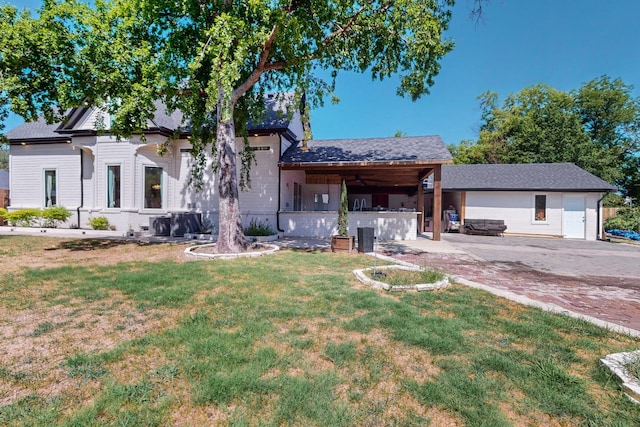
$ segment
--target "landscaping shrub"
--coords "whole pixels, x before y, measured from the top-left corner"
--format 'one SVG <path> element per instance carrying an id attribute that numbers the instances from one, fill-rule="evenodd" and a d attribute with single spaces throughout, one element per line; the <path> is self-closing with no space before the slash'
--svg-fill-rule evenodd
<path id="1" fill-rule="evenodd" d="M 0 208 L 0 225 L 4 225 L 4 222 L 6 218 L 6 214 L 8 213 L 6 209 L 2 208 Z"/>
<path id="2" fill-rule="evenodd" d="M 605 229 L 607 230 L 616 229 L 640 232 L 640 207 L 634 207 L 626 206 L 619 209 L 616 215 L 607 219 L 605 223 Z"/>
<path id="3" fill-rule="evenodd" d="M 72 213 L 65 208 L 60 206 L 52 206 L 42 210 L 40 216 L 43 220 L 43 227 L 53 228 L 57 227 L 58 223 L 67 221 L 71 217 Z"/>
<path id="4" fill-rule="evenodd" d="M 4 216 L 5 220 L 13 226 L 18 226 L 29 227 L 33 225 L 36 219 L 41 218 L 41 210 L 37 209 L 23 209 L 15 211 L 9 212 Z"/>
<path id="5" fill-rule="evenodd" d="M 109 228 L 109 222 L 107 218 L 102 216 L 97 216 L 99 217 L 90 218 L 89 221 L 90 226 L 95 230 L 108 230 Z"/>
<path id="6" fill-rule="evenodd" d="M 269 224 L 265 224 L 259 221 L 254 218 L 250 222 L 248 227 L 244 228 L 243 233 L 248 236 L 270 236 L 276 234 Z"/>

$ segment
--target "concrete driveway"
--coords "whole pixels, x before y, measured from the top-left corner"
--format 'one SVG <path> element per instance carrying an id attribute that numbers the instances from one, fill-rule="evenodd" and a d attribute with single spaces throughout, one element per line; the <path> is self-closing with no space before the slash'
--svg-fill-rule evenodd
<path id="1" fill-rule="evenodd" d="M 640 337 L 640 246 L 600 241 L 590 242 L 580 240 L 516 237 L 501 237 L 454 234 L 442 234 L 442 244 L 453 250 L 445 251 L 437 250 L 439 242 L 421 243 L 422 237 L 410 248 L 403 250 L 401 246 L 388 246 L 385 254 L 402 261 L 434 267 L 456 276 L 469 283 L 514 300 L 581 317 L 599 324 Z"/>
<path id="2" fill-rule="evenodd" d="M 456 234 L 442 234 L 443 240 L 464 251 L 483 260 L 494 263 L 520 263 L 534 269 L 566 275 L 581 276 L 585 275 L 615 277 L 640 278 L 640 245 L 621 244 L 602 241 L 591 241 L 549 238 L 517 237 L 508 236 L 502 237 Z"/>

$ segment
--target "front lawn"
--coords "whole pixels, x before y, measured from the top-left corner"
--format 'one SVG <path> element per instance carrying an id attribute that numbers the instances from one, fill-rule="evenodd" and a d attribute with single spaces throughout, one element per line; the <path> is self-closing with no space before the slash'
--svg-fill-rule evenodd
<path id="1" fill-rule="evenodd" d="M 344 256 L 325 252 L 283 250 L 267 257 L 226 261 L 184 261 L 179 245 L 142 245 L 27 237 L 0 237 L 0 260 L 9 266 L 0 273 L 0 425 L 78 426 L 95 425 L 260 425 L 375 426 L 386 425 L 479 426 L 640 425 L 640 407 L 628 401 L 616 380 L 597 363 L 605 354 L 639 349 L 638 341 L 571 318 L 525 307 L 458 284 L 435 292 L 393 294 L 369 289 L 353 276 L 352 269 L 370 267 L 373 259 L 363 255 Z"/>

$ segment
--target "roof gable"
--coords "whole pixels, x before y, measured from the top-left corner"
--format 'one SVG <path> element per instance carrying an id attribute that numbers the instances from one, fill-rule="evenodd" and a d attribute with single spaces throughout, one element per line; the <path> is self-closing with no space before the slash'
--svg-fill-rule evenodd
<path id="1" fill-rule="evenodd" d="M 540 163 L 536 164 L 483 164 L 461 165 L 447 165 L 442 167 L 442 190 L 477 191 L 513 191 L 517 190 L 552 191 L 583 191 L 592 192 L 615 191 L 614 187 L 607 182 L 571 163 Z"/>

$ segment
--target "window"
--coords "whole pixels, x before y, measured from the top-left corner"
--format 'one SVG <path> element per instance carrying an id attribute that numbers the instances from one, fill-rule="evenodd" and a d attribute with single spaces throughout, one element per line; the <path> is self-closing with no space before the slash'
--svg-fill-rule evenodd
<path id="1" fill-rule="evenodd" d="M 44 203 L 45 207 L 57 206 L 57 187 L 56 170 L 44 170 L 45 190 L 45 199 Z"/>
<path id="2" fill-rule="evenodd" d="M 294 183 L 293 205 L 293 210 L 296 211 L 301 211 L 302 209 L 302 188 L 301 184 L 297 183 Z"/>
<path id="3" fill-rule="evenodd" d="M 535 195 L 534 220 L 536 222 L 547 222 L 546 201 L 546 195 Z"/>
<path id="4" fill-rule="evenodd" d="M 114 165 L 112 166 L 107 166 L 107 208 L 121 208 L 121 167 L 118 165 Z"/>
<path id="5" fill-rule="evenodd" d="M 146 166 L 144 176 L 144 208 L 149 209 L 162 209 L 162 181 L 163 169 L 160 167 L 154 167 Z"/>
<path id="6" fill-rule="evenodd" d="M 324 211 L 328 210 L 329 206 L 329 194 L 327 193 L 319 193 L 321 194 L 316 193 L 315 195 L 314 193 L 314 210 L 317 211 Z"/>

